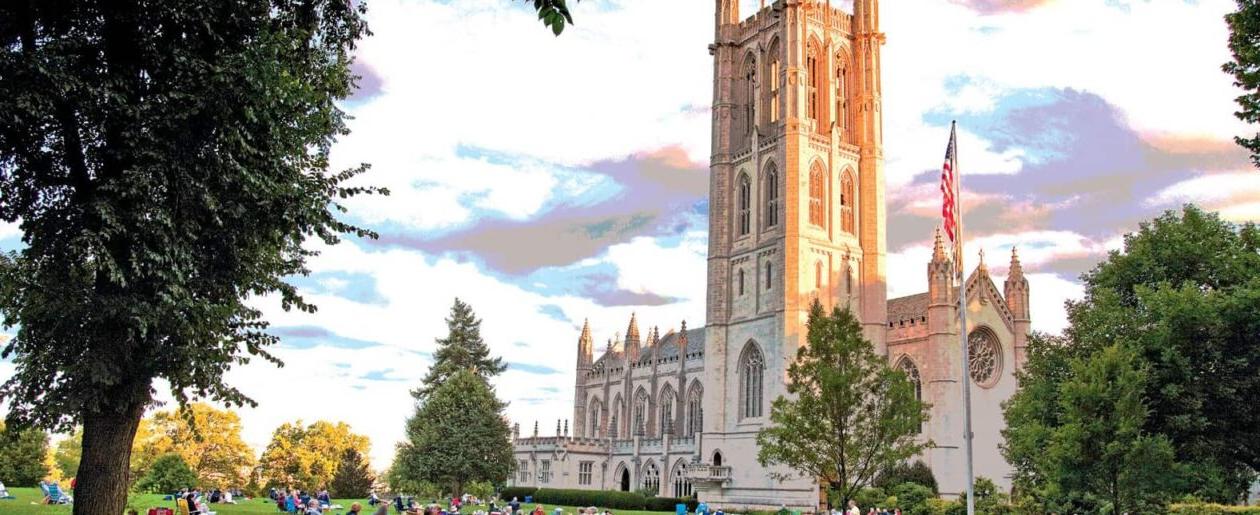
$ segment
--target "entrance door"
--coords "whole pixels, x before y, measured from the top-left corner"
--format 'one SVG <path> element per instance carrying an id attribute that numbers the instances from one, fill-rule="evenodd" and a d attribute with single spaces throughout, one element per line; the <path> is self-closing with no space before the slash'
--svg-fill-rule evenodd
<path id="1" fill-rule="evenodd" d="M 620 490 L 626 492 L 630 491 L 630 477 L 628 469 L 623 469 L 622 474 L 620 480 Z"/>

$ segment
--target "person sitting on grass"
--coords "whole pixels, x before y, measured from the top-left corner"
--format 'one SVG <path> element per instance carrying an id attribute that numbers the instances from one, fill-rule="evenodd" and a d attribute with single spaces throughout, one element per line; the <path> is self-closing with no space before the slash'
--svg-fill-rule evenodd
<path id="1" fill-rule="evenodd" d="M 353 502 L 351 505 L 349 510 L 346 515 L 359 515 L 362 510 L 362 505 L 358 502 Z"/>
<path id="2" fill-rule="evenodd" d="M 532 515 L 546 515 L 545 510 L 544 510 L 542 505 L 536 505 L 535 509 L 533 510 Z"/>
<path id="3" fill-rule="evenodd" d="M 320 502 L 316 499 L 312 499 L 307 502 L 305 511 L 303 515 L 322 515 L 322 511 L 320 508 Z"/>

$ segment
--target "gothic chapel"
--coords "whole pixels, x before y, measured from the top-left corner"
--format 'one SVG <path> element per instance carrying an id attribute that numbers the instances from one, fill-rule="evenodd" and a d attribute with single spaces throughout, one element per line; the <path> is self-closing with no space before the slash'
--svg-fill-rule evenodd
<path id="1" fill-rule="evenodd" d="M 960 342 L 953 265 L 937 234 L 933 256 L 922 270 L 893 270 L 894 274 L 927 273 L 928 292 L 887 300 L 886 227 L 882 135 L 879 0 L 855 0 L 851 15 L 822 0 L 777 0 L 747 18 L 740 17 L 738 0 L 717 0 L 715 41 L 709 47 L 714 59 L 714 80 L 706 327 L 642 331 L 632 315 L 622 341 L 611 342 L 597 359 L 590 325 L 579 335 L 571 434 L 567 422 L 553 436 L 521 435 L 517 425 L 513 436 L 518 469 L 511 484 L 526 486 L 659 492 L 657 496 L 697 496 L 711 506 L 732 510 L 818 507 L 821 487 L 813 477 L 777 482 L 757 461 L 756 434 L 768 421 L 770 403 L 785 392 L 786 371 L 799 346 L 806 342 L 805 326 L 810 302 L 851 307 L 877 351 L 907 373 L 932 411 L 921 435 L 935 444 L 920 457 L 932 469 L 944 495 L 965 490 Z M 1030 325 L 1029 287 L 1015 253 L 1002 292 L 992 281 L 982 260 L 966 281 L 976 473 L 1008 489 L 1010 468 L 999 453 L 1003 423 L 1000 404 L 1015 392 Z"/>

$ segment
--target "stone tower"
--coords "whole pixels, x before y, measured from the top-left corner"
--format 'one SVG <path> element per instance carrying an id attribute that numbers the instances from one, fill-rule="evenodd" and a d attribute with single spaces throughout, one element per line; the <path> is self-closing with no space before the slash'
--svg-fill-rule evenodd
<path id="1" fill-rule="evenodd" d="M 856 0 L 853 14 L 845 13 L 824 0 L 779 0 L 746 19 L 740 18 L 737 0 L 717 0 L 715 40 L 709 49 L 714 58 L 714 84 L 706 343 L 705 415 L 701 449 L 702 462 L 729 467 L 729 479 L 697 485 L 703 500 L 755 504 L 758 499 L 793 499 L 793 505 L 813 505 L 817 500 L 817 485 L 811 479 L 776 483 L 755 461 L 754 434 L 768 422 L 770 401 L 785 393 L 786 370 L 804 339 L 809 304 L 816 299 L 826 306 L 848 307 L 856 313 L 879 354 L 886 355 L 885 220 L 881 104 L 879 15 L 877 0 Z"/>
<path id="2" fill-rule="evenodd" d="M 583 387 L 586 375 L 591 372 L 593 361 L 593 339 L 590 328 L 589 320 L 585 320 L 578 342 L 576 365 L 574 416 L 575 435 L 580 437 L 585 436 L 586 422 L 586 403 L 587 393 Z"/>

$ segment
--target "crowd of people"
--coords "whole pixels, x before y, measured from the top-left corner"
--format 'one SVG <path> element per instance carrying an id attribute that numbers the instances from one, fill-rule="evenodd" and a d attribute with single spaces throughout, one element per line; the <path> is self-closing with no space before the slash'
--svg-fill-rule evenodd
<path id="1" fill-rule="evenodd" d="M 238 499 L 246 498 L 239 489 L 212 489 L 207 493 L 198 488 L 184 488 L 172 496 L 176 499 L 182 499 L 187 503 L 190 513 L 211 514 L 215 513 L 209 505 L 213 504 L 236 504 Z"/>
<path id="2" fill-rule="evenodd" d="M 325 489 L 317 492 L 312 492 L 295 489 L 282 489 L 270 488 L 268 497 L 276 504 L 279 511 L 290 513 L 302 512 L 304 515 L 312 513 L 319 515 L 328 510 L 340 507 L 333 505 L 329 492 Z M 352 509 L 352 513 L 359 513 Z"/>

